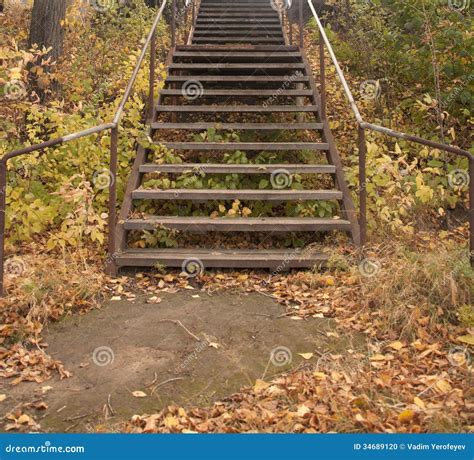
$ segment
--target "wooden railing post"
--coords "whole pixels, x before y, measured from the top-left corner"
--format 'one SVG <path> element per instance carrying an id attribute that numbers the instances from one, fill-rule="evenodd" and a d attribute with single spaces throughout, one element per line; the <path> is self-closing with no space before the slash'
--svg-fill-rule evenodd
<path id="1" fill-rule="evenodd" d="M 176 0 L 172 0 L 172 4 L 171 13 L 172 17 L 171 18 L 171 45 L 173 48 L 176 44 Z"/>
<path id="2" fill-rule="evenodd" d="M 366 175 L 366 156 L 367 152 L 366 141 L 366 136 L 365 129 L 359 125 L 358 132 L 359 163 L 359 198 L 360 214 L 359 218 L 360 232 L 360 238 L 361 246 L 365 245 L 367 241 L 367 198 Z"/>
<path id="3" fill-rule="evenodd" d="M 327 113 L 326 109 L 327 105 L 326 100 L 326 76 L 325 53 L 325 46 L 323 38 L 321 32 L 319 35 L 319 51 L 320 73 L 320 89 L 321 97 L 320 101 L 321 105 L 320 109 L 321 117 L 325 121 L 327 117 Z"/>
<path id="4" fill-rule="evenodd" d="M 116 212 L 117 195 L 116 190 L 118 158 L 118 124 L 112 128 L 111 133 L 110 156 L 110 164 L 109 169 L 110 173 L 109 192 L 109 201 L 108 206 L 109 210 L 108 229 L 108 261 L 107 272 L 112 275 L 114 275 L 116 271 L 114 259 L 115 259 L 116 246 L 115 242 L 116 218 Z"/>
<path id="5" fill-rule="evenodd" d="M 150 45 L 150 58 L 149 81 L 149 98 L 148 102 L 149 106 L 149 117 L 152 122 L 154 118 L 154 102 L 155 96 L 154 92 L 155 84 L 156 57 L 156 32 L 154 32 L 152 38 Z"/>
<path id="6" fill-rule="evenodd" d="M 304 48 L 304 36 L 303 38 L 304 27 L 303 6 L 304 0 L 299 0 L 299 44 L 300 48 Z"/>
<path id="7" fill-rule="evenodd" d="M 6 216 L 6 198 L 7 176 L 7 166 L 6 161 L 0 159 L 0 296 L 4 296 L 4 262 L 5 238 Z"/>

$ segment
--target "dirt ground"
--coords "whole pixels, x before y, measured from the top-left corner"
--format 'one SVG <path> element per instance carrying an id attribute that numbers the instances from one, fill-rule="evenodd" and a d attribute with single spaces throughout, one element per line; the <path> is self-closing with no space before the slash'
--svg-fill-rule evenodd
<path id="1" fill-rule="evenodd" d="M 2 381 L 0 393 L 7 393 L 9 397 L 2 414 L 25 402 L 44 401 L 48 408 L 33 415 L 44 431 L 59 432 L 81 432 L 95 430 L 102 425 L 108 429 L 138 413 L 153 413 L 172 403 L 182 406 L 206 405 L 238 391 L 240 387 L 255 384 L 257 379 L 268 379 L 275 375 L 301 366 L 315 364 L 322 352 L 341 352 L 349 348 L 357 349 L 363 345 L 364 337 L 335 337 L 327 333 L 334 329 L 334 324 L 326 319 L 297 320 L 285 316 L 283 307 L 270 298 L 259 294 L 222 294 L 211 296 L 199 291 L 184 291 L 173 294 L 164 294 L 161 299 L 142 297 L 132 302 L 120 300 L 111 301 L 101 309 L 93 311 L 83 316 L 70 317 L 52 325 L 46 335 L 49 353 L 55 358 L 61 360 L 72 376 L 62 380 L 56 378 L 41 384 L 23 383 L 15 387 Z"/>

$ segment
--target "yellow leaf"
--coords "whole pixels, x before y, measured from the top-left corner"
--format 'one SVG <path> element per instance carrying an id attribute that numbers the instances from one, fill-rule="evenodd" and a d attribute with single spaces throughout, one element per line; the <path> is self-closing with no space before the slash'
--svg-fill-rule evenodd
<path id="1" fill-rule="evenodd" d="M 474 346 L 474 335 L 466 335 L 458 337 L 458 341 Z"/>
<path id="2" fill-rule="evenodd" d="M 298 353 L 298 355 L 299 355 L 306 360 L 308 360 L 312 358 L 313 357 L 313 353 Z"/>
<path id="3" fill-rule="evenodd" d="M 6 395 L 4 394 L 0 394 L 0 402 L 4 401 L 6 399 Z"/>
<path id="4" fill-rule="evenodd" d="M 425 409 L 426 407 L 425 403 L 418 397 L 414 397 L 414 400 L 413 400 L 416 405 L 417 406 L 422 409 Z"/>
<path id="5" fill-rule="evenodd" d="M 176 428 L 179 424 L 178 420 L 176 417 L 172 416 L 167 416 L 164 421 L 165 426 L 170 429 Z"/>
<path id="6" fill-rule="evenodd" d="M 313 375 L 316 379 L 321 379 L 321 380 L 326 378 L 326 374 L 325 374 L 322 372 L 314 372 Z"/>
<path id="7" fill-rule="evenodd" d="M 24 414 L 18 418 L 17 423 L 22 424 L 27 424 L 31 422 L 31 418 L 28 415 Z"/>
<path id="8" fill-rule="evenodd" d="M 398 351 L 404 347 L 404 344 L 402 342 L 398 341 L 395 341 L 389 344 L 390 349 L 391 348 Z"/>
<path id="9" fill-rule="evenodd" d="M 142 391 L 135 391 L 132 393 L 134 397 L 141 398 L 143 398 L 147 397 L 147 394 Z"/>
<path id="10" fill-rule="evenodd" d="M 269 387 L 271 385 L 263 380 L 257 379 L 255 384 L 254 387 L 254 391 L 257 393 L 259 393 L 263 391 Z"/>
<path id="11" fill-rule="evenodd" d="M 451 392 L 452 387 L 448 381 L 444 380 L 440 380 L 436 382 L 436 388 L 443 393 L 448 393 L 450 390 Z"/>
<path id="12" fill-rule="evenodd" d="M 408 423 L 413 420 L 415 413 L 414 411 L 410 410 L 406 410 L 402 412 L 401 412 L 398 417 L 399 421 L 403 423 Z"/>

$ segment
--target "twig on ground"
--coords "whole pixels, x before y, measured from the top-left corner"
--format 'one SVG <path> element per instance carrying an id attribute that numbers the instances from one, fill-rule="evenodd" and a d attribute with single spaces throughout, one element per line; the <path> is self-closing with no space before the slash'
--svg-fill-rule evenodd
<path id="1" fill-rule="evenodd" d="M 161 320 L 157 322 L 161 323 L 166 322 L 170 322 L 179 326 L 194 339 L 198 342 L 202 340 L 186 328 L 182 322 L 178 320 L 167 319 L 163 319 L 165 320 Z"/>
<path id="2" fill-rule="evenodd" d="M 152 388 L 151 393 L 152 394 L 161 386 L 175 381 L 184 380 L 184 377 L 177 377 L 175 378 L 171 378 L 164 381 L 156 385 Z"/>

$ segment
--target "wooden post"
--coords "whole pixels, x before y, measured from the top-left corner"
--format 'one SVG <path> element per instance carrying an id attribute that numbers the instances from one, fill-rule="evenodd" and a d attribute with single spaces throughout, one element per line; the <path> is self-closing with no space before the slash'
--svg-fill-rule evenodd
<path id="1" fill-rule="evenodd" d="M 323 38 L 321 32 L 319 35 L 319 50 L 320 72 L 320 86 L 321 100 L 320 98 L 321 105 L 320 109 L 321 117 L 325 121 L 327 117 L 326 106 L 326 77 L 325 54 L 325 47 Z"/>
<path id="2" fill-rule="evenodd" d="M 360 230 L 360 242 L 361 246 L 365 245 L 367 241 L 367 198 L 366 175 L 366 156 L 367 152 L 366 143 L 366 136 L 365 129 L 360 126 L 359 125 L 358 132 L 359 160 L 359 198 L 360 214 L 359 218 Z"/>

